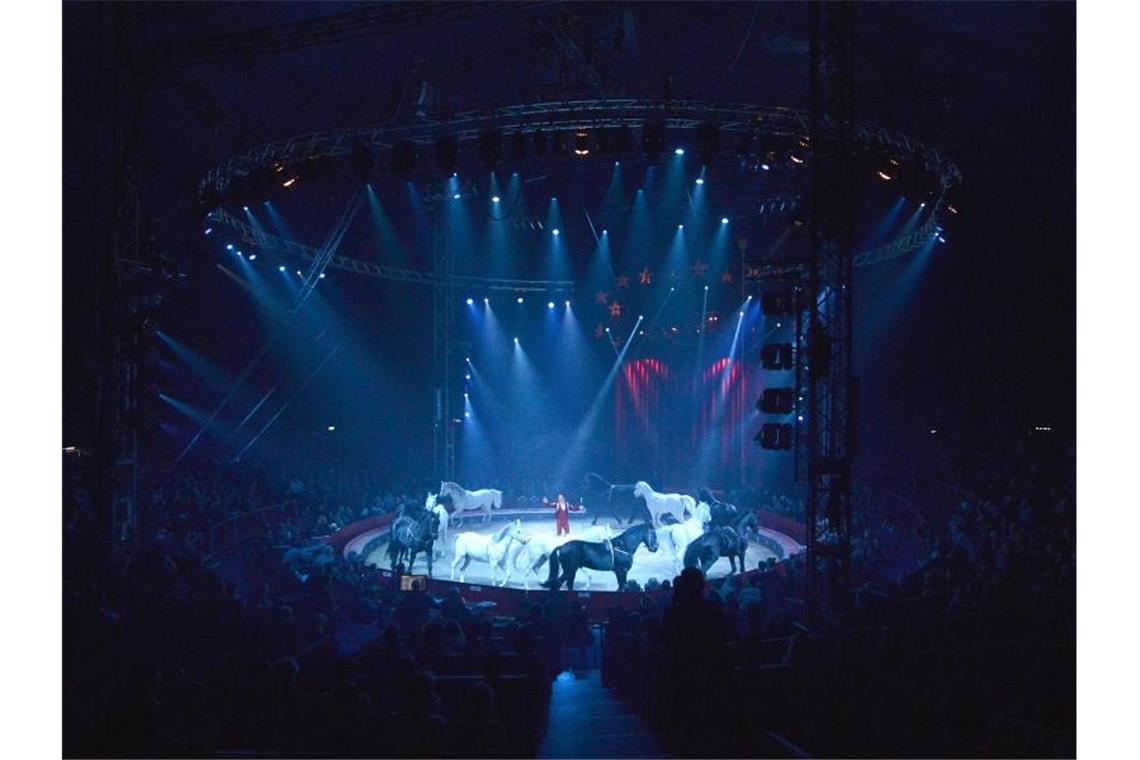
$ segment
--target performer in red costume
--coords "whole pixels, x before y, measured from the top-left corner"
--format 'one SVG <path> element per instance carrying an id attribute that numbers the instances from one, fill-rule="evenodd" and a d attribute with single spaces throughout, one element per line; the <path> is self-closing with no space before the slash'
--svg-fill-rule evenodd
<path id="1" fill-rule="evenodd" d="M 564 534 L 569 535 L 569 512 L 585 512 L 584 507 L 569 504 L 566 500 L 563 494 L 560 493 L 553 504 L 555 510 L 556 524 L 556 534 L 560 536 Z M 550 504 L 550 502 L 544 497 L 543 504 Z"/>

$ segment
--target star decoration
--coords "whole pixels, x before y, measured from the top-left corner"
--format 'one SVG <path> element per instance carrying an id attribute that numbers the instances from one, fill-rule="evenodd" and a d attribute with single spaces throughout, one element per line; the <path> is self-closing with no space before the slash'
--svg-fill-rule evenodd
<path id="1" fill-rule="evenodd" d="M 594 334 L 596 339 L 601 339 L 605 333 L 605 327 L 600 323 L 594 328 Z"/>
<path id="2" fill-rule="evenodd" d="M 617 286 L 620 288 L 628 288 L 630 284 L 630 276 L 623 275 L 617 278 Z"/>
<path id="3" fill-rule="evenodd" d="M 599 291 L 596 295 L 596 303 L 603 305 L 607 303 L 610 293 L 607 291 Z"/>
<path id="4" fill-rule="evenodd" d="M 615 301 L 609 307 L 609 311 L 611 318 L 618 319 L 621 315 L 621 304 Z"/>
<path id="5" fill-rule="evenodd" d="M 689 266 L 695 277 L 699 278 L 703 276 L 705 272 L 709 267 L 709 265 L 698 259 L 695 263 Z"/>
<path id="6" fill-rule="evenodd" d="M 731 284 L 733 281 L 733 276 L 732 272 L 726 270 L 721 276 L 721 283 L 727 283 Z"/>
<path id="7" fill-rule="evenodd" d="M 649 268 L 644 268 L 639 275 L 640 280 L 640 284 L 645 285 L 651 284 L 652 280 L 652 275 L 648 269 Z"/>

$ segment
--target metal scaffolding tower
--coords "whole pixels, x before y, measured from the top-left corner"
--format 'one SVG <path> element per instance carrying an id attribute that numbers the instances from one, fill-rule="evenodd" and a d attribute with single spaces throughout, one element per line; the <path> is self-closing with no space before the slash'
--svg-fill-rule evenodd
<path id="1" fill-rule="evenodd" d="M 854 135 L 854 2 L 812 4 L 811 9 L 811 77 L 810 140 L 813 153 L 811 247 L 805 296 L 807 350 L 796 359 L 807 387 L 807 594 L 813 617 L 842 603 L 850 556 L 852 470 L 855 436 L 854 392 L 851 365 L 852 339 L 852 274 L 856 209 L 856 171 L 853 159 Z"/>

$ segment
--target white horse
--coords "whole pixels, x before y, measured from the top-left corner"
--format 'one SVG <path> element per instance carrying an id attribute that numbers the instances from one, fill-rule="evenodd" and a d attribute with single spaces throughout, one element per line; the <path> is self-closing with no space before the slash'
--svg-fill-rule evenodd
<path id="1" fill-rule="evenodd" d="M 693 497 L 682 494 L 664 494 L 655 492 L 645 481 L 638 481 L 634 488 L 634 496 L 644 499 L 652 520 L 651 524 L 657 527 L 661 526 L 661 515 L 667 513 L 671 514 L 679 521 L 683 520 L 687 513 L 692 513 L 696 505 L 696 501 Z"/>
<path id="2" fill-rule="evenodd" d="M 564 535 L 560 536 L 547 534 L 532 535 L 526 543 L 511 544 L 506 561 L 522 573 L 524 589 L 529 590 L 529 579 L 532 574 L 542 578 L 539 570 L 546 562 L 553 550 L 571 540 L 578 540 L 598 542 L 613 538 L 617 535 L 609 526 L 603 524 L 586 529 L 576 536 Z M 588 570 L 584 568 L 578 572 L 584 573 L 585 583 L 584 589 L 588 589 L 591 582 L 591 576 Z"/>
<path id="3" fill-rule="evenodd" d="M 450 517 L 446 508 L 437 502 L 437 494 L 429 492 L 424 505 L 425 510 L 435 513 L 439 519 L 439 531 L 435 544 L 437 557 L 441 557 L 447 544 Z"/>
<path id="4" fill-rule="evenodd" d="M 491 584 L 495 584 L 496 568 L 500 567 L 505 570 L 505 577 L 501 585 L 505 585 L 510 578 L 513 567 L 505 562 L 510 545 L 515 541 L 524 543 L 529 540 L 522 529 L 521 520 L 517 519 L 500 528 L 492 537 L 473 532 L 463 532 L 456 538 L 454 558 L 451 567 L 451 579 L 454 580 L 455 569 L 462 558 L 464 564 L 460 568 L 460 582 L 465 582 L 465 571 L 471 560 L 489 563 L 491 567 Z"/>
<path id="5" fill-rule="evenodd" d="M 473 511 L 483 511 L 485 523 L 491 519 L 491 510 L 502 508 L 502 491 L 494 489 L 482 489 L 474 491 L 469 491 L 456 483 L 449 482 L 441 482 L 439 497 L 449 497 L 453 503 L 452 518 L 456 520 L 462 512 Z"/>
<path id="6" fill-rule="evenodd" d="M 673 554 L 675 569 L 678 573 L 682 570 L 685 551 L 691 541 L 702 535 L 706 524 L 711 521 L 711 508 L 704 502 L 699 502 L 692 511 L 692 515 L 681 523 L 670 525 L 657 529 L 657 536 L 660 547 L 668 549 Z"/>

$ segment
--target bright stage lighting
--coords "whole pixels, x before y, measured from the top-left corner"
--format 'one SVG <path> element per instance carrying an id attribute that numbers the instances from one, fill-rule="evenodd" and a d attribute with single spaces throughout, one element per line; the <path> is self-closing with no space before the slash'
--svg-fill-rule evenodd
<path id="1" fill-rule="evenodd" d="M 319 279 L 324 279 L 326 276 L 327 275 L 323 272 L 319 274 Z"/>
<path id="2" fill-rule="evenodd" d="M 560 235 L 560 231 L 557 227 L 552 230 L 552 234 L 556 236 Z"/>
<path id="3" fill-rule="evenodd" d="M 299 270 L 296 271 L 297 276 L 303 276 L 301 271 Z"/>
<path id="4" fill-rule="evenodd" d="M 257 258 L 257 254 L 255 253 L 251 253 L 248 258 L 251 262 Z"/>
<path id="5" fill-rule="evenodd" d="M 569 308 L 571 304 L 572 303 L 568 300 L 565 301 L 565 306 Z"/>
<path id="6" fill-rule="evenodd" d="M 457 193 L 453 195 L 453 199 L 458 200 L 461 198 L 461 195 Z"/>
<path id="7" fill-rule="evenodd" d="M 326 429 L 330 432 L 334 432 L 336 429 L 337 428 L 333 425 L 329 425 Z"/>
<path id="8" fill-rule="evenodd" d="M 466 380 L 470 380 L 471 379 L 471 375 L 469 373 L 464 375 Z"/>
<path id="9" fill-rule="evenodd" d="M 287 268 L 283 265 L 281 265 L 278 267 L 278 271 L 280 272 L 284 272 L 286 269 Z"/>
<path id="10" fill-rule="evenodd" d="M 676 156 L 683 156 L 685 152 L 683 148 L 677 147 L 674 152 Z"/>
<path id="11" fill-rule="evenodd" d="M 467 305 L 473 305 L 474 301 L 473 298 L 467 298 L 466 301 Z"/>
<path id="12" fill-rule="evenodd" d="M 517 344 L 519 343 L 519 339 L 516 335 L 513 340 L 515 344 Z"/>
<path id="13" fill-rule="evenodd" d="M 249 212 L 249 207 L 247 206 L 243 206 L 243 211 Z"/>
<path id="14" fill-rule="evenodd" d="M 553 309 L 555 305 L 553 301 L 549 301 L 548 304 L 548 309 Z"/>
<path id="15" fill-rule="evenodd" d="M 485 305 L 489 305 L 489 298 L 487 297 L 486 296 L 483 300 Z"/>
<path id="16" fill-rule="evenodd" d="M 517 299 L 517 303 L 520 304 L 521 304 L 524 302 L 524 298 L 521 296 L 520 295 Z"/>
<path id="17" fill-rule="evenodd" d="M 727 224 L 729 223 L 729 219 L 726 217 L 722 217 L 721 222 L 723 224 Z"/>
<path id="18" fill-rule="evenodd" d="M 499 203 L 500 201 L 500 197 L 498 196 L 493 196 L 491 199 L 493 203 Z"/>
<path id="19" fill-rule="evenodd" d="M 239 257 L 243 257 L 244 256 L 242 252 L 243 251 L 237 250 L 235 252 Z"/>
<path id="20" fill-rule="evenodd" d="M 230 251 L 234 250 L 234 245 L 232 244 L 227 244 L 226 246 L 226 250 Z"/>
<path id="21" fill-rule="evenodd" d="M 705 284 L 704 289 L 706 292 L 709 288 L 709 286 L 707 285 L 706 286 Z"/>
<path id="22" fill-rule="evenodd" d="M 766 163 L 762 163 L 760 168 L 764 171 L 769 171 L 770 169 L 770 165 Z"/>
<path id="23" fill-rule="evenodd" d="M 466 418 L 470 418 L 471 415 L 469 411 L 465 411 L 464 413 L 464 417 Z"/>
<path id="24" fill-rule="evenodd" d="M 204 235 L 209 235 L 213 232 L 213 228 L 211 227 L 207 227 L 204 231 Z"/>
<path id="25" fill-rule="evenodd" d="M 698 178 L 695 180 L 695 184 L 699 185 L 703 185 L 704 183 L 704 179 L 702 178 Z"/>

